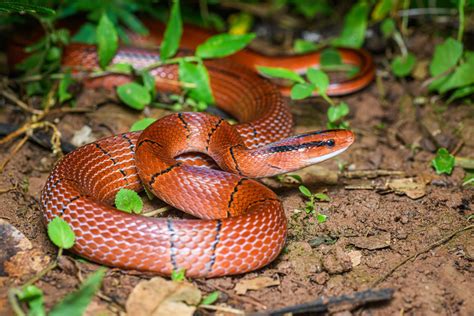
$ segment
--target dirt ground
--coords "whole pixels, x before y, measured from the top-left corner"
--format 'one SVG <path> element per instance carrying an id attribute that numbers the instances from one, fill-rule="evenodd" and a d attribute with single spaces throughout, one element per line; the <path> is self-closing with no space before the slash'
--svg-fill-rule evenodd
<path id="1" fill-rule="evenodd" d="M 474 315 L 474 242 L 472 229 L 463 231 L 449 238 L 444 238 L 473 223 L 467 220 L 474 207 L 474 187 L 462 186 L 464 171 L 457 166 L 451 176 L 437 175 L 430 166 L 437 144 L 457 151 L 457 156 L 474 157 L 474 106 L 455 102 L 447 106 L 420 88 L 420 80 L 394 80 L 386 69 L 385 55 L 378 55 L 377 81 L 361 92 L 342 98 L 351 108 L 349 121 L 357 136 L 357 142 L 343 155 L 314 167 L 301 171 L 305 184 L 315 192 L 325 192 L 332 200 L 316 204 L 319 211 L 329 217 L 322 225 L 302 211 L 305 200 L 295 185 L 278 182 L 273 179 L 265 180 L 281 197 L 289 223 L 289 237 L 284 251 L 274 263 L 258 271 L 239 276 L 193 281 L 205 294 L 218 289 L 222 294 L 217 303 L 247 311 L 263 311 L 310 301 L 322 296 L 334 296 L 369 289 L 391 288 L 395 290 L 394 299 L 384 304 L 363 306 L 351 312 L 358 315 Z M 0 218 L 23 233 L 32 245 L 28 257 L 0 268 L 0 315 L 12 314 L 5 296 L 8 288 L 22 283 L 55 256 L 57 250 L 48 239 L 38 202 L 40 191 L 56 158 L 50 151 L 28 142 L 8 165 L 0 177 Z M 70 141 L 75 133 L 86 125 L 92 129 L 91 140 L 126 131 L 142 114 L 110 101 L 110 93 L 102 91 L 82 91 L 76 106 L 93 109 L 90 113 L 66 114 L 56 117 L 64 139 Z M 49 308 L 78 286 L 82 277 L 98 267 L 66 252 L 59 266 L 35 284 L 45 292 L 45 304 Z M 88 310 L 89 315 L 107 315 L 123 312 L 128 295 L 138 282 L 152 276 L 109 268 L 101 290 L 101 298 L 96 297 Z M 327 105 L 318 98 L 291 104 L 297 132 L 324 129 Z M 429 58 L 436 39 L 422 34 L 410 37 L 409 47 L 421 60 Z M 263 276 L 272 278 L 278 285 L 249 291 L 243 295 L 236 295 L 235 284 Z M 0 108 L 0 121 L 20 124 L 24 118 L 9 102 Z M 11 144 L 2 148 L 0 159 L 4 159 L 12 148 Z M 165 115 L 163 110 L 153 109 L 149 114 L 154 117 Z M 416 256 L 391 272 L 397 265 L 410 256 Z M 361 170 L 378 171 L 370 176 L 361 174 Z M 340 165 L 345 167 L 345 173 L 338 173 Z M 10 259 L 6 250 L 0 258 Z M 210 312 L 199 309 L 204 316 Z"/>

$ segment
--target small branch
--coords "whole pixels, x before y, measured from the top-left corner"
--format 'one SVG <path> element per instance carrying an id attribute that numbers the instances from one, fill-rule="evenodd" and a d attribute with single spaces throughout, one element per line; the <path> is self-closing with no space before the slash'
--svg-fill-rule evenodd
<path id="1" fill-rule="evenodd" d="M 26 103 L 21 100 L 15 95 L 9 91 L 3 89 L 0 93 L 6 98 L 13 102 L 19 107 L 25 111 L 32 114 L 42 114 L 43 111 L 30 108 Z"/>
<path id="2" fill-rule="evenodd" d="M 231 313 L 237 315 L 245 315 L 244 311 L 236 309 L 229 307 L 218 306 L 212 305 L 200 305 L 197 307 L 210 310 L 223 312 L 226 313 Z"/>
<path id="3" fill-rule="evenodd" d="M 376 170 L 361 170 L 345 171 L 340 173 L 341 176 L 349 179 L 362 178 L 368 178 L 370 179 L 379 177 L 384 176 L 394 176 L 401 177 L 405 176 L 405 172 L 401 171 L 387 170 L 383 169 L 380 169 Z"/>

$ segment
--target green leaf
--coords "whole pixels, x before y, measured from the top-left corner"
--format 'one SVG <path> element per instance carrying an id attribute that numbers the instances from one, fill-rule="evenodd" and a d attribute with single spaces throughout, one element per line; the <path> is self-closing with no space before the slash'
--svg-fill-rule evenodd
<path id="1" fill-rule="evenodd" d="M 106 70 L 112 72 L 114 72 L 126 74 L 128 75 L 133 73 L 133 67 L 131 64 L 123 63 L 115 63 L 117 64 L 112 64 L 108 66 L 107 66 Z"/>
<path id="2" fill-rule="evenodd" d="M 211 89 L 210 84 L 209 76 L 207 70 L 201 61 L 196 64 L 186 61 L 182 59 L 179 63 L 179 77 L 181 82 L 191 83 L 195 84 L 195 88 L 185 88 L 189 96 L 195 100 L 204 102 L 208 104 L 213 104 L 214 100 Z"/>
<path id="3" fill-rule="evenodd" d="M 447 103 L 450 103 L 455 100 L 458 99 L 465 97 L 469 95 L 474 94 L 474 85 L 470 85 L 472 86 L 468 86 L 459 88 L 455 91 L 454 92 L 447 101 Z"/>
<path id="4" fill-rule="evenodd" d="M 355 48 L 360 48 L 364 42 L 366 27 L 367 29 L 367 21 L 369 10 L 369 5 L 365 2 L 359 2 L 354 5 L 346 16 L 345 16 L 343 29 L 341 35 L 333 41 L 333 45 L 340 46 Z"/>
<path id="5" fill-rule="evenodd" d="M 311 52 L 318 50 L 320 46 L 312 42 L 305 40 L 301 39 L 297 39 L 294 41 L 293 48 L 294 52 L 299 54 Z"/>
<path id="6" fill-rule="evenodd" d="M 305 196 L 307 197 L 311 197 L 312 195 L 311 191 L 306 187 L 304 185 L 300 185 L 299 187 L 299 191 Z"/>
<path id="7" fill-rule="evenodd" d="M 327 110 L 327 115 L 329 122 L 333 123 L 336 122 L 341 119 L 345 116 L 349 114 L 349 106 L 344 102 L 342 102 L 338 105 L 329 107 L 328 112 Z"/>
<path id="8" fill-rule="evenodd" d="M 327 89 L 329 86 L 329 79 L 328 75 L 324 72 L 320 70 L 312 68 L 307 69 L 307 76 L 310 82 L 314 84 L 316 87 L 318 91 L 321 95 L 326 94 Z"/>
<path id="9" fill-rule="evenodd" d="M 60 303 L 53 307 L 48 316 L 82 316 L 90 303 L 93 297 L 100 287 L 105 273 L 105 268 L 100 268 L 85 281 L 78 290 L 66 296 Z"/>
<path id="10" fill-rule="evenodd" d="M 290 80 L 294 82 L 300 83 L 304 83 L 305 81 L 300 75 L 293 71 L 285 68 L 273 67 L 257 66 L 257 71 L 258 69 L 259 73 L 267 77 L 273 78 L 277 78 Z"/>
<path id="11" fill-rule="evenodd" d="M 390 18 L 387 18 L 382 22 L 380 27 L 383 35 L 386 39 L 387 38 L 391 37 L 394 33 L 396 29 L 396 26 L 394 20 Z"/>
<path id="12" fill-rule="evenodd" d="M 203 58 L 219 58 L 228 56 L 242 49 L 250 43 L 255 37 L 255 33 L 250 33 L 242 35 L 226 34 L 221 34 L 213 36 L 208 39 L 202 44 L 199 45 L 196 50 L 196 56 Z"/>
<path id="13" fill-rule="evenodd" d="M 342 59 L 340 54 L 339 51 L 333 48 L 325 48 L 321 53 L 321 66 L 326 66 L 341 65 L 342 63 Z"/>
<path id="14" fill-rule="evenodd" d="M 458 88 L 470 85 L 474 83 L 474 58 L 471 58 L 466 62 L 457 67 L 454 72 L 438 89 L 439 93 L 444 93 L 452 89 Z"/>
<path id="15" fill-rule="evenodd" d="M 218 300 L 219 296 L 220 296 L 220 292 L 219 291 L 215 291 L 211 293 L 203 298 L 203 299 L 200 303 L 200 305 L 211 305 Z"/>
<path id="16" fill-rule="evenodd" d="M 61 59 L 62 51 L 60 48 L 53 46 L 47 51 L 46 60 L 49 61 L 58 61 Z"/>
<path id="17" fill-rule="evenodd" d="M 96 36 L 98 48 L 98 53 L 99 65 L 104 69 L 111 61 L 115 55 L 118 48 L 118 39 L 117 32 L 113 23 L 109 20 L 108 16 L 104 13 L 101 17 L 96 31 Z"/>
<path id="18" fill-rule="evenodd" d="M 73 231 L 69 225 L 66 221 L 59 217 L 55 217 L 52 221 L 48 223 L 47 228 L 48 235 L 50 239 L 56 246 L 60 248 L 67 249 L 71 248 L 74 244 L 75 240 L 75 235 Z"/>
<path id="19" fill-rule="evenodd" d="M 79 30 L 74 35 L 71 39 L 72 42 L 75 42 L 89 44 L 96 44 L 97 40 L 96 31 L 96 26 L 93 24 L 88 22 L 88 23 L 83 24 Z"/>
<path id="20" fill-rule="evenodd" d="M 59 102 L 62 103 L 71 99 L 72 95 L 68 92 L 69 87 L 73 82 L 70 69 L 67 69 L 69 70 L 65 72 L 64 77 L 60 80 L 58 88 L 58 92 Z"/>
<path id="21" fill-rule="evenodd" d="M 299 100 L 304 99 L 311 96 L 313 92 L 316 88 L 313 84 L 303 83 L 297 83 L 292 87 L 291 92 L 291 98 L 294 100 Z"/>
<path id="22" fill-rule="evenodd" d="M 115 205 L 117 209 L 125 212 L 130 213 L 140 214 L 143 208 L 143 202 L 140 197 L 135 191 L 127 189 L 120 189 L 117 193 L 115 199 Z"/>
<path id="23" fill-rule="evenodd" d="M 24 13 L 44 15 L 48 16 L 56 14 L 56 12 L 48 7 L 32 4 L 26 2 L 14 1 L 2 1 L 0 4 L 0 13 L 20 13 L 20 14 Z"/>
<path id="24" fill-rule="evenodd" d="M 464 186 L 468 185 L 472 187 L 474 187 L 474 172 L 466 172 L 466 174 L 463 180 L 462 186 Z M 474 216 L 474 213 L 473 215 L 470 216 Z"/>
<path id="25" fill-rule="evenodd" d="M 185 280 L 185 274 L 186 270 L 184 269 L 181 269 L 177 270 L 173 270 L 171 274 L 171 280 L 175 282 L 180 282 Z"/>
<path id="26" fill-rule="evenodd" d="M 143 130 L 149 126 L 157 120 L 153 118 L 144 118 L 142 119 L 137 121 L 133 123 L 130 129 L 130 132 L 139 131 Z"/>
<path id="27" fill-rule="evenodd" d="M 320 201 L 330 201 L 330 200 L 329 196 L 323 193 L 317 193 L 313 196 L 316 196 L 314 197 Z"/>
<path id="28" fill-rule="evenodd" d="M 149 91 L 143 86 L 135 82 L 131 82 L 117 87 L 117 93 L 120 99 L 126 104 L 132 108 L 139 110 L 143 110 L 146 105 L 150 104 L 151 98 Z"/>
<path id="29" fill-rule="evenodd" d="M 29 309 L 28 316 L 47 316 L 44 307 L 44 298 L 42 290 L 37 287 L 33 285 L 28 285 L 21 290 L 17 295 L 19 300 L 23 302 L 27 302 Z"/>
<path id="30" fill-rule="evenodd" d="M 404 77 L 410 74 L 412 70 L 416 63 L 416 58 L 412 53 L 408 53 L 408 55 L 404 57 L 402 56 L 398 56 L 393 59 L 391 63 L 392 72 L 398 77 Z"/>
<path id="31" fill-rule="evenodd" d="M 455 158 L 454 156 L 450 154 L 448 150 L 444 148 L 439 148 L 441 149 L 438 149 L 436 157 L 432 160 L 432 165 L 434 168 L 437 174 L 442 174 L 444 173 L 450 175 L 454 167 L 455 162 Z"/>
<path id="32" fill-rule="evenodd" d="M 429 69 L 431 76 L 437 76 L 441 74 L 455 66 L 458 62 L 462 55 L 463 49 L 463 44 L 460 42 L 452 38 L 447 38 L 443 43 L 436 46 L 433 58 L 430 64 Z"/>
<path id="33" fill-rule="evenodd" d="M 173 0 L 173 3 L 170 15 L 161 45 L 160 50 L 160 56 L 163 61 L 175 55 L 178 49 L 182 34 L 182 22 L 181 17 L 179 0 Z"/>
<path id="34" fill-rule="evenodd" d="M 379 21 L 386 17 L 392 8 L 392 0 L 379 0 L 375 6 L 372 12 L 372 19 L 375 21 Z"/>
<path id="35" fill-rule="evenodd" d="M 156 84 L 154 76 L 151 75 L 150 72 L 145 71 L 141 73 L 141 78 L 144 85 L 148 90 L 152 98 L 154 98 L 156 93 Z"/>
<path id="36" fill-rule="evenodd" d="M 323 214 L 318 214 L 317 217 L 318 224 L 319 222 L 320 224 L 326 222 L 327 218 L 327 216 Z"/>

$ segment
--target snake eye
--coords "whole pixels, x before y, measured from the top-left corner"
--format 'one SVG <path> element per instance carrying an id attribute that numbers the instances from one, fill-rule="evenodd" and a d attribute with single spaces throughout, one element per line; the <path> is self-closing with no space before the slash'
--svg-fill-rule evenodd
<path id="1" fill-rule="evenodd" d="M 332 147 L 336 144 L 335 143 L 334 139 L 331 139 L 327 141 L 326 144 L 327 146 Z"/>

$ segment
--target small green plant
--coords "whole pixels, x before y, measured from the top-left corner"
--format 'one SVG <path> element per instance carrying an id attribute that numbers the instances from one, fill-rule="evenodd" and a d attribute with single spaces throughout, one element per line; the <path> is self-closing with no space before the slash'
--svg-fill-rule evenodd
<path id="1" fill-rule="evenodd" d="M 185 273 L 186 275 L 186 270 L 184 269 L 180 269 L 178 270 L 173 270 L 171 274 L 171 280 L 177 282 L 181 282 L 186 280 Z"/>
<path id="2" fill-rule="evenodd" d="M 213 292 L 212 292 L 203 298 L 199 305 L 211 305 L 217 301 L 219 299 L 220 293 L 219 291 L 215 291 Z"/>
<path id="3" fill-rule="evenodd" d="M 305 197 L 309 198 L 309 202 L 308 200 L 305 205 L 305 210 L 306 214 L 311 215 L 316 215 L 316 217 L 319 223 L 323 223 L 327 220 L 327 216 L 323 214 L 319 213 L 317 213 L 315 203 L 318 201 L 323 201 L 327 202 L 330 201 L 330 197 L 323 193 L 313 193 L 305 186 L 300 184 L 299 189 L 299 190 Z"/>
<path id="4" fill-rule="evenodd" d="M 135 191 L 121 188 L 117 193 L 115 199 L 115 204 L 116 208 L 120 210 L 129 213 L 141 214 L 143 207 L 143 202 L 139 195 Z"/>
<path id="5" fill-rule="evenodd" d="M 437 152 L 436 156 L 432 161 L 432 165 L 434 168 L 437 174 L 442 174 L 444 173 L 449 175 L 451 174 L 455 164 L 455 158 L 454 156 L 450 154 L 448 150 L 444 148 L 440 148 Z"/>

